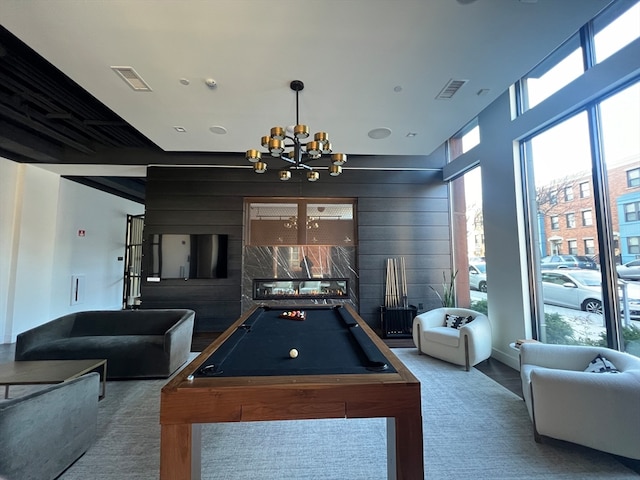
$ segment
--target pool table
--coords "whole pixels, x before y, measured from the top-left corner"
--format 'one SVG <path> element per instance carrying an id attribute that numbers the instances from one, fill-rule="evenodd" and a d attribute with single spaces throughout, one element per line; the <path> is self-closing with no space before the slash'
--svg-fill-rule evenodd
<path id="1" fill-rule="evenodd" d="M 204 423 L 334 418 L 356 418 L 387 417 L 387 477 L 402 480 L 416 480 L 424 477 L 420 383 L 349 304 L 341 305 L 295 306 L 255 306 L 244 314 L 197 357 L 164 386 L 161 393 L 160 421 L 161 425 L 161 451 L 160 480 L 181 480 L 200 477 L 200 424 Z M 283 312 L 304 311 L 304 319 L 283 318 Z M 299 353 L 294 359 L 290 354 L 292 348 Z"/>

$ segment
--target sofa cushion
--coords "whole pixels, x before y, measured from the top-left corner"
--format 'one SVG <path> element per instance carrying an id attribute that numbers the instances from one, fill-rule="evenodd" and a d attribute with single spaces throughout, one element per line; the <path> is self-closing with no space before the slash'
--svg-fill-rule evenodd
<path id="1" fill-rule="evenodd" d="M 445 319 L 445 326 L 452 328 L 459 329 L 463 326 L 469 323 L 473 320 L 473 316 L 462 316 L 450 314 L 446 314 Z"/>
<path id="2" fill-rule="evenodd" d="M 605 357 L 600 354 L 598 354 L 589 364 L 585 370 L 586 372 L 601 373 L 619 373 L 619 371 L 612 362 L 611 362 Z"/>
<path id="3" fill-rule="evenodd" d="M 436 328 L 431 328 L 423 332 L 423 337 L 426 342 L 431 342 L 438 343 L 449 346 L 454 347 L 459 346 L 460 338 L 460 333 L 457 329 L 446 327 L 434 327 Z"/>

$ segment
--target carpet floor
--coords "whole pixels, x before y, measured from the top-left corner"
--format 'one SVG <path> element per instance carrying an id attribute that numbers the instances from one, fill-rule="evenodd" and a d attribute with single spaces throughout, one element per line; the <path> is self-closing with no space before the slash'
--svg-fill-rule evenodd
<path id="1" fill-rule="evenodd" d="M 508 479 L 621 479 L 638 480 L 639 476 L 610 455 L 564 442 L 549 441 L 542 444 L 534 443 L 531 426 L 523 400 L 475 369 L 465 372 L 462 368 L 421 355 L 414 349 L 393 349 L 395 353 L 421 381 L 424 439 L 425 479 L 462 479 L 485 480 Z M 386 423 L 384 419 L 341 419 L 242 423 L 202 425 L 202 479 L 250 480 L 373 480 L 386 478 Z M 58 480 L 151 480 L 159 477 L 159 393 L 166 380 L 108 382 L 106 398 L 100 402 L 97 442 Z"/>

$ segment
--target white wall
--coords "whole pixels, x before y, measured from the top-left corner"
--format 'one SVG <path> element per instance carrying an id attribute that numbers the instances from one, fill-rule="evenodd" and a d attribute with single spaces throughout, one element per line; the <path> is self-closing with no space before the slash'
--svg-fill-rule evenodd
<path id="1" fill-rule="evenodd" d="M 117 259 L 124 256 L 126 214 L 142 214 L 145 210 L 142 205 L 63 179 L 58 175 L 30 165 L 16 163 L 0 158 L 0 200 L 2 217 L 0 221 L 2 259 L 0 265 L 0 278 L 4 282 L 0 294 L 0 339 L 5 343 L 15 342 L 16 334 L 72 311 L 121 308 L 124 264 Z M 81 303 L 71 305 L 71 291 L 72 275 L 84 275 L 84 293 Z M 77 230 L 85 230 L 85 237 L 79 237 Z"/>
<path id="2" fill-rule="evenodd" d="M 596 66 L 545 101 L 516 119 L 512 120 L 510 95 L 507 91 L 478 116 L 481 140 L 479 145 L 454 160 L 444 168 L 444 178 L 452 177 L 478 161 L 482 169 L 483 210 L 487 271 L 491 286 L 487 293 L 490 319 L 493 327 L 493 357 L 515 368 L 519 368 L 518 353 L 509 347 L 517 338 L 531 338 L 531 310 L 529 306 L 528 271 L 526 256 L 525 219 L 521 188 L 520 160 L 517 147 L 520 140 L 608 91 L 614 86 L 621 85 L 633 78 L 640 76 L 640 38 L 602 63 Z"/>
<path id="3" fill-rule="evenodd" d="M 0 159 L 0 342 L 9 336 L 5 319 L 9 310 L 13 310 L 13 294 L 12 271 L 15 266 L 15 262 L 12 254 L 13 248 L 15 211 L 18 206 L 16 201 L 19 170 L 19 164 Z"/>

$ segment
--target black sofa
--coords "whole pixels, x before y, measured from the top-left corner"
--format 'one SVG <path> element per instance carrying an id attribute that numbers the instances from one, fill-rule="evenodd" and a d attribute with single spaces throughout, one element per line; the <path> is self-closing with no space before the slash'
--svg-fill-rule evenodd
<path id="1" fill-rule="evenodd" d="M 195 318 L 195 311 L 186 309 L 146 309 L 146 310 L 94 311 L 86 311 L 69 314 L 19 334 L 16 340 L 15 361 L 40 360 L 87 359 L 107 359 L 107 379 L 130 378 L 165 378 L 169 376 L 187 361 L 190 352 Z"/>

